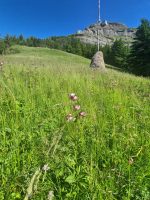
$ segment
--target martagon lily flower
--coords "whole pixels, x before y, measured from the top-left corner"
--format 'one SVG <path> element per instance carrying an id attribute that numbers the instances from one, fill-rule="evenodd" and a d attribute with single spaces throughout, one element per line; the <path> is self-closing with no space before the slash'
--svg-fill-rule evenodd
<path id="1" fill-rule="evenodd" d="M 86 117 L 87 113 L 86 115 L 86 112 L 80 112 L 79 115 L 81 117 Z"/>
<path id="2" fill-rule="evenodd" d="M 75 105 L 74 107 L 74 111 L 75 109 L 76 111 L 80 110 L 81 106 L 79 105 Z"/>
<path id="3" fill-rule="evenodd" d="M 68 114 L 66 117 L 66 118 L 68 122 L 73 121 L 75 121 L 75 118 L 71 115 L 73 114 Z"/>
<path id="4" fill-rule="evenodd" d="M 71 93 L 70 95 L 69 93 L 69 98 L 73 101 L 79 100 L 78 99 L 78 98 L 75 93 Z"/>

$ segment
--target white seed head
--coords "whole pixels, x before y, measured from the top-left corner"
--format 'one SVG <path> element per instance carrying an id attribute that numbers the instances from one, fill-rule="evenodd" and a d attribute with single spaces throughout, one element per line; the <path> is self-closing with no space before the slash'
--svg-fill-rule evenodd
<path id="1" fill-rule="evenodd" d="M 46 172 L 47 171 L 51 168 L 47 165 L 49 164 L 45 164 L 42 169 L 42 170 Z"/>

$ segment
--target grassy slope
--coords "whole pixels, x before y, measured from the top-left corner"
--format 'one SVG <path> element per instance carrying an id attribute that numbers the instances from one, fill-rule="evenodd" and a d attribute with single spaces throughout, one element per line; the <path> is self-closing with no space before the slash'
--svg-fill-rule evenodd
<path id="1" fill-rule="evenodd" d="M 46 173 L 42 172 L 38 182 L 33 185 L 37 185 L 37 189 L 32 195 L 32 199 L 39 200 L 46 200 L 49 191 L 54 191 L 55 199 L 102 200 L 110 200 L 114 199 L 123 200 L 131 199 L 146 200 L 150 200 L 150 133 L 150 123 L 149 119 L 150 115 L 149 105 L 150 99 L 150 81 L 143 78 L 139 78 L 111 70 L 106 74 L 101 75 L 98 71 L 91 71 L 89 68 L 89 60 L 59 51 L 39 48 L 16 47 L 21 53 L 2 57 L 5 62 L 4 70 L 0 74 L 0 180 L 1 187 L 0 194 L 0 200 L 24 199 L 27 188 L 33 175 L 37 169 L 47 163 L 50 168 Z M 77 116 L 77 112 L 73 111 L 72 107 L 74 103 L 68 99 L 68 93 L 75 92 L 79 98 L 77 102 L 88 115 L 83 119 L 79 119 L 75 122 L 66 122 L 65 116 L 69 113 Z"/>

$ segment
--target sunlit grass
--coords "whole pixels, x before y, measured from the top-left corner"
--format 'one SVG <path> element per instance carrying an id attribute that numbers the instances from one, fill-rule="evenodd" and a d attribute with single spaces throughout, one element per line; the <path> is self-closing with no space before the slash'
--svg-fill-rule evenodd
<path id="1" fill-rule="evenodd" d="M 97 71 L 91 71 L 89 68 L 90 61 L 81 57 L 55 50 L 40 48 L 14 47 L 21 51 L 20 53 L 3 57 L 5 63 L 3 71 L 0 72 L 0 179 L 1 188 L 0 191 L 0 199 L 10 200 L 17 199 L 24 199 L 27 193 L 27 187 L 33 186 L 30 196 L 31 199 L 42 200 L 48 199 L 49 192 L 54 192 L 55 199 L 100 200 L 125 200 L 129 199 L 146 200 L 150 200 L 150 136 L 150 83 L 148 79 L 140 78 L 123 73 L 108 69 L 107 74 L 101 74 Z M 69 113 L 76 117 L 79 112 L 72 109 L 75 104 L 81 105 L 81 110 L 87 113 L 86 117 L 80 118 L 74 121 L 67 122 L 66 117 Z M 39 180 L 35 179 L 33 185 L 31 184 L 31 180 L 36 172 L 41 167 Z M 75 93 L 79 97 L 77 102 L 71 101 L 68 96 L 71 93 Z M 42 170 L 44 165 L 48 165 L 49 169 L 46 171 Z"/>

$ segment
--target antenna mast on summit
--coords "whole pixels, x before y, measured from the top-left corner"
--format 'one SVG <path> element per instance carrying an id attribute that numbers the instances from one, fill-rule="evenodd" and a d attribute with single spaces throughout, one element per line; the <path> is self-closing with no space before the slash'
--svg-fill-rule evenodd
<path id="1" fill-rule="evenodd" d="M 101 18 L 100 7 L 100 0 L 98 0 L 98 24 L 99 26 L 101 22 Z M 100 45 L 99 38 L 100 40 L 99 35 L 99 30 L 98 28 L 97 34 L 98 38 L 97 36 L 98 40 L 98 45 L 97 43 L 98 47 L 98 52 L 100 49 Z"/>
<path id="2" fill-rule="evenodd" d="M 98 0 L 98 23 L 102 22 L 101 21 L 101 17 L 100 8 L 100 0 Z"/>

